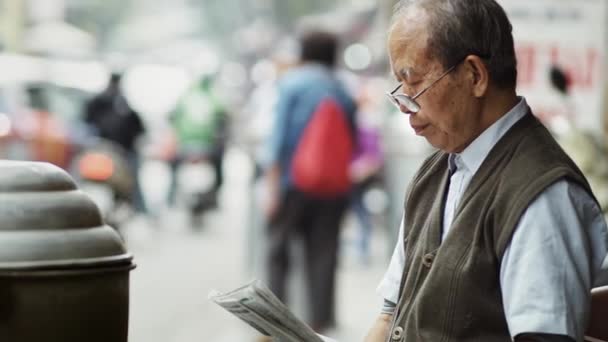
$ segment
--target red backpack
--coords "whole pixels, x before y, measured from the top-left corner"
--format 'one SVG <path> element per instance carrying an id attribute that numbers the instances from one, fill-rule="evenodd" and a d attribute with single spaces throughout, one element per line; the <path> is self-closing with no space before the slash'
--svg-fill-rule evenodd
<path id="1" fill-rule="evenodd" d="M 317 197 L 328 198 L 335 197 L 346 194 L 351 189 L 351 181 L 349 175 L 349 166 L 352 160 L 354 152 L 354 143 L 351 129 L 341 105 L 333 98 L 328 96 L 323 99 L 316 108 L 303 132 L 295 151 L 291 166 L 292 177 L 295 187 L 299 190 Z"/>

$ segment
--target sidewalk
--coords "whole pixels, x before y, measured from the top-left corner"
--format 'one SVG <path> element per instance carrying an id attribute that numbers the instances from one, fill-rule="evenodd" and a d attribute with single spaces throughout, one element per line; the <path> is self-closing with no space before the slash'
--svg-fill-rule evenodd
<path id="1" fill-rule="evenodd" d="M 131 297 L 131 342 L 252 341 L 256 334 L 251 328 L 208 300 L 206 295 L 213 289 L 224 291 L 232 289 L 250 280 L 249 273 L 243 266 L 246 262 L 243 244 L 238 228 L 226 223 L 226 216 L 220 214 L 213 218 L 214 224 L 203 232 L 196 234 L 176 225 L 168 231 L 156 233 L 145 241 L 131 242 L 130 247 L 138 267 L 132 274 Z M 353 254 L 346 250 L 342 257 L 338 273 L 337 308 L 338 328 L 329 334 L 340 341 L 360 341 L 378 313 L 381 301 L 375 293 L 375 288 L 384 271 L 385 255 L 381 249 L 384 238 L 379 234 L 375 234 L 373 247 L 374 255 L 369 266 L 360 265 Z M 178 222 L 186 219 L 179 213 L 171 213 L 171 221 Z M 299 307 L 305 298 L 298 296 L 294 300 Z M 235 243 L 242 246 L 232 250 L 228 246 Z M 295 284 L 292 289 L 301 287 Z"/>
<path id="2" fill-rule="evenodd" d="M 148 227 L 146 220 L 135 220 L 126 232 L 129 250 L 133 253 L 138 266 L 131 274 L 130 342 L 138 342 L 253 341 L 257 335 L 253 329 L 207 299 L 208 293 L 213 289 L 225 292 L 241 285 L 255 277 L 263 278 L 252 269 L 250 249 L 253 243 L 248 220 L 249 203 L 247 199 L 248 183 L 238 172 L 228 173 L 219 209 L 207 217 L 204 229 L 198 232 L 189 229 L 185 213 L 179 210 L 170 210 L 163 213 L 157 228 Z M 382 300 L 374 292 L 388 262 L 385 230 L 377 226 L 372 236 L 372 256 L 369 265 L 362 266 L 348 243 L 356 233 L 354 222 L 348 219 L 343 231 L 341 258 L 337 277 L 337 329 L 327 334 L 341 342 L 362 340 L 365 334 L 379 312 Z M 301 310 L 305 297 L 296 295 L 304 290 L 296 290 L 294 303 L 296 315 Z M 157 172 L 143 177 L 153 181 L 163 176 Z M 233 156 L 226 163 L 238 163 L 238 156 Z M 296 284 L 290 288 L 303 288 Z"/>

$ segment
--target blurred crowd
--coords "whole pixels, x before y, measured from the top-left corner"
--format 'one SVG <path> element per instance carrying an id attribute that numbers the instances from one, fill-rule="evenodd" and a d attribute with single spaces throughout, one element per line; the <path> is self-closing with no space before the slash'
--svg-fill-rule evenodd
<path id="1" fill-rule="evenodd" d="M 235 196 L 223 192 L 225 154 L 228 149 L 239 149 L 249 157 L 252 167 L 251 190 L 265 188 L 253 196 L 254 207 L 269 214 L 251 224 L 258 224 L 260 234 L 268 237 L 268 250 L 263 252 L 265 277 L 277 295 L 284 300 L 287 258 L 292 232 L 273 236 L 276 225 L 297 225 L 296 231 L 309 237 L 306 260 L 312 261 L 308 270 L 310 298 L 316 298 L 309 314 L 316 331 L 324 331 L 335 323 L 334 282 L 339 244 L 352 251 L 363 266 L 369 265 L 371 256 L 370 243 L 374 230 L 392 226 L 390 214 L 385 165 L 388 151 L 383 140 L 385 133 L 398 129 L 390 120 L 395 111 L 385 99 L 384 91 L 388 86 L 385 75 L 374 73 L 355 73 L 343 65 L 339 36 L 326 33 L 327 43 L 315 36 L 293 51 L 275 52 L 252 64 L 249 71 L 237 69 L 227 73 L 221 64 L 214 70 L 197 70 L 176 66 L 169 68 L 176 77 L 163 80 L 162 72 L 150 87 L 155 70 L 142 71 L 139 64 L 120 69 L 105 63 L 92 63 L 85 78 L 95 85 L 69 83 L 59 77 L 50 78 L 45 74 L 30 79 L 7 82 L 0 88 L 1 153 L 3 158 L 50 162 L 68 171 L 99 205 L 107 222 L 119 229 L 135 216 L 145 217 L 153 223 L 166 212 L 177 208 L 188 212 L 193 230 L 205 225 L 203 217 L 207 211 L 217 209 L 221 196 Z M 341 99 L 348 108 L 348 138 L 351 144 L 346 157 L 348 186 L 335 195 L 294 197 L 294 187 L 284 182 L 276 196 L 275 213 L 268 213 L 268 196 L 277 186 L 268 180 L 275 163 L 281 160 L 283 178 L 288 177 L 291 155 L 285 155 L 285 149 L 293 148 L 303 128 L 296 134 L 281 126 L 294 109 L 290 105 L 298 91 L 289 95 L 285 93 L 285 84 L 297 74 L 306 81 L 301 87 L 322 90 L 319 82 L 324 79 L 328 87 L 339 86 Z M 164 164 L 170 173 L 165 203 L 150 203 L 146 198 L 146 183 L 141 181 L 141 165 L 151 161 Z M 179 170 L 185 167 L 202 167 L 212 169 L 212 181 L 204 188 L 191 186 L 195 182 Z M 358 230 L 351 241 L 340 241 L 340 228 L 346 213 L 352 211 Z M 308 104 L 300 107 L 302 127 L 310 118 L 308 107 L 317 105 L 319 93 L 308 96 Z M 231 86 L 232 79 L 244 77 L 240 71 L 251 75 L 248 85 Z M 307 231 L 308 219 L 319 215 L 315 233 Z M 53 67 L 48 60 L 38 57 L 27 61 Z M 333 141 L 323 141 L 323 145 L 336 145 L 335 127 L 331 126 Z M 415 155 L 423 155 L 430 150 L 424 145 Z M 66 62 L 67 75 L 79 71 L 70 69 Z M 283 136 L 290 134 L 291 142 L 284 141 Z M 328 165 L 336 163 L 334 154 Z M 162 89 L 154 94 L 153 87 Z"/>
<path id="2" fill-rule="evenodd" d="M 290 33 L 262 54 L 237 62 L 220 58 L 213 63 L 203 57 L 189 64 L 120 63 L 98 60 L 64 60 L 52 57 L 0 53 L 0 69 L 13 71 L 0 79 L 0 158 L 50 162 L 66 170 L 82 185 L 89 184 L 93 196 L 99 196 L 100 206 L 107 220 L 117 227 L 138 214 L 154 221 L 166 211 L 178 208 L 187 210 L 193 227 L 204 225 L 203 215 L 221 205 L 221 196 L 235 196 L 223 192 L 226 152 L 237 148 L 248 156 L 252 166 L 251 190 L 257 217 L 251 224 L 261 225 L 264 236 L 268 233 L 267 278 L 276 295 L 286 300 L 285 278 L 289 268 L 288 249 L 292 235 L 302 235 L 305 240 L 309 295 L 313 298 L 310 316 L 312 327 L 323 333 L 335 323 L 333 278 L 340 247 L 352 249 L 363 266 L 369 264 L 371 235 L 378 229 L 385 229 L 392 238 L 396 235 L 407 177 L 403 176 L 404 168 L 415 169 L 420 160 L 432 150 L 428 144 L 415 136 L 404 118 L 388 101 L 385 91 L 394 88 L 386 59 L 372 59 L 368 48 L 348 37 L 349 44 L 342 44 L 343 36 L 335 35 L 298 40 L 299 35 Z M 336 98 L 347 121 L 345 134 L 353 138 L 348 144 L 348 188 L 327 195 L 303 191 L 290 172 L 297 146 L 321 98 L 328 94 Z M 608 154 L 604 140 L 579 128 L 565 116 L 552 119 L 549 126 L 588 177 L 604 210 L 608 212 Z M 148 161 L 161 162 L 169 171 L 170 177 L 164 204 L 148 203 L 140 167 Z M 207 187 L 193 189 L 180 170 L 186 167 L 206 167 L 212 170 L 212 180 Z M 550 72 L 559 101 L 569 105 L 568 76 L 556 66 Z M 350 213 L 354 217 L 358 228 L 354 241 L 341 241 L 339 234 L 343 218 Z M 324 142 L 333 152 L 342 126 L 336 124 L 332 143 Z M 339 167 L 338 149 L 331 164 Z M 301 95 L 309 88 L 320 93 Z M 294 227 L 290 232 L 282 226 Z M 300 111 L 304 114 L 286 116 Z"/>

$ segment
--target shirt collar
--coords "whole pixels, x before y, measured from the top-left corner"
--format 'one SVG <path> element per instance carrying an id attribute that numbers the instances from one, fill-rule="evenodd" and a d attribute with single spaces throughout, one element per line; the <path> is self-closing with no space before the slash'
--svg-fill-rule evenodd
<path id="1" fill-rule="evenodd" d="M 458 168 L 465 167 L 473 174 L 475 174 L 493 147 L 508 130 L 517 122 L 527 114 L 529 108 L 524 97 L 519 97 L 519 102 L 508 112 L 484 131 L 470 144 L 460 153 L 453 158 L 455 163 Z"/>

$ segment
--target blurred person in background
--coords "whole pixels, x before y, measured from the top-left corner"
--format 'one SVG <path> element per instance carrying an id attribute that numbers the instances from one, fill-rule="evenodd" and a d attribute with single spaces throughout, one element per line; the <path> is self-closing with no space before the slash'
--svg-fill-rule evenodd
<path id="1" fill-rule="evenodd" d="M 561 146 L 573 159 L 589 181 L 601 206 L 604 213 L 608 215 L 608 159 L 606 159 L 608 148 L 603 142 L 601 137 L 596 136 L 592 133 L 581 128 L 572 119 L 578 112 L 572 98 L 570 86 L 570 81 L 565 71 L 557 65 L 553 65 L 550 69 L 549 75 L 553 89 L 560 95 L 560 106 L 563 112 L 558 113 L 548 121 L 547 125 L 554 135 L 556 139 Z"/>
<path id="2" fill-rule="evenodd" d="M 351 207 L 356 217 L 359 228 L 356 244 L 359 259 L 364 266 L 370 263 L 370 241 L 373 228 L 372 215 L 365 202 L 365 194 L 379 179 L 384 161 L 384 154 L 382 149 L 379 125 L 379 119 L 381 116 L 380 109 L 374 106 L 375 102 L 369 98 L 370 94 L 363 85 L 358 98 L 357 127 L 357 146 L 354 158 L 351 164 L 350 172 L 353 183 L 353 188 L 351 200 Z"/>
<path id="3" fill-rule="evenodd" d="M 367 337 L 368 342 L 399 341 L 582 341 L 587 324 L 591 287 L 598 286 L 602 273 L 601 266 L 608 249 L 607 227 L 596 200 L 584 176 L 533 114 L 525 99 L 516 95 L 516 62 L 511 25 L 503 9 L 493 0 L 412 0 L 401 2 L 394 16 L 388 39 L 390 64 L 399 84 L 390 94 L 391 100 L 405 114 L 416 134 L 423 137 L 438 150 L 423 163 L 407 190 L 403 219 L 393 256 L 378 291 L 386 301 L 382 311 Z"/>
<path id="4" fill-rule="evenodd" d="M 66 125 L 57 118 L 56 114 L 51 112 L 49 106 L 49 101 L 43 85 L 32 85 L 27 88 L 27 92 L 29 103 L 29 108 L 27 112 L 26 117 L 22 119 L 17 132 L 26 143 L 29 149 L 29 156 L 32 160 L 48 162 L 63 168 L 67 169 L 71 158 L 72 146 L 70 146 L 69 133 Z"/>
<path id="5" fill-rule="evenodd" d="M 269 62 L 272 67 L 272 74 L 268 75 L 253 88 L 247 102 L 243 107 L 247 111 L 243 111 L 240 126 L 245 129 L 241 136 L 244 141 L 244 147 L 250 155 L 255 166 L 255 174 L 254 181 L 262 176 L 263 170 L 263 166 L 267 164 L 267 157 L 269 150 L 267 146 L 272 129 L 274 116 L 273 112 L 273 108 L 275 108 L 278 96 L 278 81 L 281 75 L 294 66 L 291 60 L 281 56 L 278 52 L 276 55 L 269 58 Z M 299 58 L 295 55 L 294 59 Z"/>
<path id="6" fill-rule="evenodd" d="M 136 145 L 137 139 L 145 134 L 145 128 L 139 114 L 130 107 L 121 89 L 121 83 L 122 75 L 117 73 L 113 73 L 105 90 L 88 101 L 85 106 L 84 121 L 92 130 L 95 135 L 115 144 L 123 149 L 129 162 L 129 166 L 134 182 L 131 199 L 135 209 L 138 213 L 148 214 L 146 203 L 141 189 L 139 177 L 140 157 Z"/>
<path id="7" fill-rule="evenodd" d="M 329 32 L 315 31 L 304 34 L 301 38 L 301 64 L 284 74 L 279 83 L 274 125 L 270 139 L 270 164 L 264 173 L 270 195 L 266 206 L 269 245 L 268 266 L 270 288 L 282 301 L 286 301 L 286 282 L 289 270 L 290 243 L 297 234 L 303 238 L 305 254 L 307 283 L 310 313 L 310 325 L 318 333 L 335 326 L 335 272 L 337 263 L 338 241 L 341 222 L 348 204 L 349 190 L 327 196 L 312 193 L 297 185 L 292 164 L 316 115 L 323 100 L 330 99 L 331 103 L 339 107 L 341 122 L 336 125 L 334 140 L 307 140 L 328 149 L 340 144 L 354 144 L 356 123 L 355 118 L 356 103 L 336 77 L 334 69 L 339 38 Z M 340 132 L 345 133 L 344 140 L 338 141 Z M 343 174 L 348 177 L 347 163 Z M 347 156 L 350 163 L 353 154 Z"/>
<path id="8" fill-rule="evenodd" d="M 227 136 L 227 111 L 225 106 L 213 92 L 213 79 L 211 75 L 205 75 L 198 80 L 181 98 L 169 119 L 173 129 L 177 146 L 175 156 L 170 160 L 171 178 L 167 201 L 171 207 L 175 204 L 178 182 L 177 175 L 179 167 L 183 162 L 205 160 L 211 164 L 215 177 L 211 188 L 208 192 L 201 194 L 195 205 L 208 205 L 213 207 L 217 206 L 217 195 L 223 183 L 223 177 L 222 168 Z"/>

